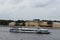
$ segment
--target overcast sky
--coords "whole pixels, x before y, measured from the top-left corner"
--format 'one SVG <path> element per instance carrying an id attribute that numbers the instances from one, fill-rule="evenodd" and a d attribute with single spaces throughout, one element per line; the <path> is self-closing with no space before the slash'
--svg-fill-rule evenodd
<path id="1" fill-rule="evenodd" d="M 60 0 L 0 0 L 0 19 L 11 19 L 16 20 L 21 19 L 26 20 L 30 19 L 28 20 L 37 19 L 42 19 L 40 20 L 44 19 L 55 20 L 60 20 Z"/>

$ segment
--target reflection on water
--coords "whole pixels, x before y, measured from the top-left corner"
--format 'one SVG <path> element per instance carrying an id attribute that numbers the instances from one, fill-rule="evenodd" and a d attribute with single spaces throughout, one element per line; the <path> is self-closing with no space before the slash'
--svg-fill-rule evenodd
<path id="1" fill-rule="evenodd" d="M 10 33 L 9 30 L 11 28 L 5 27 L 0 27 L 0 40 L 60 40 L 60 29 L 50 29 L 48 30 L 52 33 L 50 34 L 40 34 L 28 33 Z"/>

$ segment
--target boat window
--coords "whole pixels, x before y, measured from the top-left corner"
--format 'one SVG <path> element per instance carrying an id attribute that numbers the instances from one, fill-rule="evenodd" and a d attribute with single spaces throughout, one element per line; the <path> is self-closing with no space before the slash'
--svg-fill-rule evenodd
<path id="1" fill-rule="evenodd" d="M 19 30 L 17 29 L 9 29 L 12 30 Z"/>
<path id="2" fill-rule="evenodd" d="M 38 31 L 36 30 L 21 30 L 24 31 Z"/>

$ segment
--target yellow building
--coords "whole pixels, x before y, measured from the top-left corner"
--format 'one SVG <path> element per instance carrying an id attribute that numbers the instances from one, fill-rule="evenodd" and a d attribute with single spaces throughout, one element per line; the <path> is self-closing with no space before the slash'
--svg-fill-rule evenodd
<path id="1" fill-rule="evenodd" d="M 46 23 L 48 22 L 40 21 L 41 22 L 35 21 L 27 21 L 25 24 L 26 27 L 32 27 L 30 26 L 35 27 L 51 27 L 53 25 L 51 24 Z"/>
<path id="2" fill-rule="evenodd" d="M 53 22 L 53 26 L 52 24 L 53 27 L 58 27 L 59 28 L 60 27 L 60 23 L 58 22 Z"/>
<path id="3" fill-rule="evenodd" d="M 27 21 L 25 24 L 26 27 L 38 27 L 39 25 L 37 21 Z"/>
<path id="4" fill-rule="evenodd" d="M 14 22 L 13 22 L 9 23 L 9 25 L 10 27 L 15 26 L 16 23 Z"/>
<path id="5" fill-rule="evenodd" d="M 38 24 L 42 27 L 47 27 L 48 26 L 47 22 L 41 22 Z"/>

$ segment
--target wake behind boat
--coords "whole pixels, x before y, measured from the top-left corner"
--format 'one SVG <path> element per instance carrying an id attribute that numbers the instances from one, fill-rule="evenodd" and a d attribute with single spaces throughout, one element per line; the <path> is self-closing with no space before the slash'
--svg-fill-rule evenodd
<path id="1" fill-rule="evenodd" d="M 48 32 L 48 29 L 38 28 L 13 28 L 9 30 L 10 32 L 19 33 L 36 33 L 45 34 L 49 34 L 51 32 Z"/>

